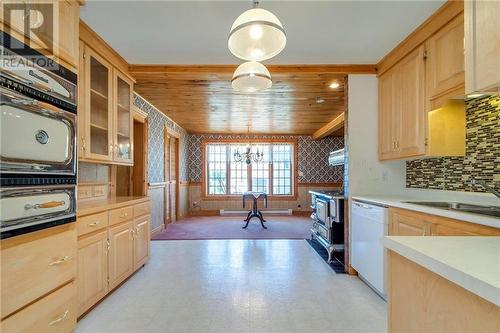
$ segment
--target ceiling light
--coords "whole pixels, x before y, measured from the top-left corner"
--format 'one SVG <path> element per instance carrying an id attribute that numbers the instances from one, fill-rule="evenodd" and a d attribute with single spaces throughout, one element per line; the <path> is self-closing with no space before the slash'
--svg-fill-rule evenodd
<path id="1" fill-rule="evenodd" d="M 335 89 L 339 87 L 341 85 L 337 82 L 333 82 L 328 86 L 332 89 Z"/>
<path id="2" fill-rule="evenodd" d="M 317 97 L 316 99 L 316 103 L 321 104 L 325 102 L 325 99 L 321 98 L 322 97 Z"/>
<path id="3" fill-rule="evenodd" d="M 269 59 L 280 53 L 284 48 L 286 44 L 286 37 L 285 32 L 281 23 L 275 15 L 268 11 L 257 7 L 259 1 L 254 1 L 254 8 L 246 11 L 239 16 L 232 25 L 228 40 L 228 47 L 232 54 L 241 59 L 251 61 L 261 61 Z"/>
<path id="4" fill-rule="evenodd" d="M 257 62 L 252 61 L 250 62 L 246 62 L 242 64 L 236 69 L 234 73 L 231 81 L 233 89 L 244 92 L 257 92 L 272 87 L 271 75 L 265 66 Z"/>

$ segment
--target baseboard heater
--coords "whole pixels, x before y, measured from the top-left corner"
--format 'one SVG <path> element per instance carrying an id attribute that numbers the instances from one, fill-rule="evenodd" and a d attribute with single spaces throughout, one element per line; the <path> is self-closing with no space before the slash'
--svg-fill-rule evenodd
<path id="1" fill-rule="evenodd" d="M 270 215 L 292 215 L 293 213 L 292 209 L 268 209 L 266 210 L 261 210 L 263 214 Z M 249 210 L 228 210 L 222 209 L 221 208 L 220 213 L 221 216 L 226 215 L 246 215 L 248 214 Z"/>

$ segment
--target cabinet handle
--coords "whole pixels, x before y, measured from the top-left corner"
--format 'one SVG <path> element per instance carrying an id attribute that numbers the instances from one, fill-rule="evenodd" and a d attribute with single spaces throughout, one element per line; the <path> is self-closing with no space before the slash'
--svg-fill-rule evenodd
<path id="1" fill-rule="evenodd" d="M 49 321 L 49 326 L 52 326 L 64 320 L 67 316 L 69 312 L 69 310 L 66 310 L 61 316 L 54 320 L 50 322 Z"/>
<path id="2" fill-rule="evenodd" d="M 50 263 L 49 262 L 49 266 L 53 266 L 65 263 L 66 262 L 71 259 L 71 256 L 64 256 L 64 257 L 58 260 L 54 261 Z"/>
<path id="3" fill-rule="evenodd" d="M 111 251 L 110 250 L 110 245 L 109 238 L 106 242 L 107 248 L 107 252 Z"/>
<path id="4" fill-rule="evenodd" d="M 35 209 L 39 209 L 42 208 L 42 209 L 49 208 L 53 208 L 64 205 L 65 203 L 65 201 L 52 201 L 48 202 L 39 204 L 26 204 L 24 207 L 25 210 Z"/>
<path id="5" fill-rule="evenodd" d="M 86 141 L 84 137 L 82 137 L 82 149 L 85 153 L 86 149 Z"/>
<path id="6" fill-rule="evenodd" d="M 88 226 L 93 227 L 98 225 L 100 223 L 98 221 L 88 224 Z"/>

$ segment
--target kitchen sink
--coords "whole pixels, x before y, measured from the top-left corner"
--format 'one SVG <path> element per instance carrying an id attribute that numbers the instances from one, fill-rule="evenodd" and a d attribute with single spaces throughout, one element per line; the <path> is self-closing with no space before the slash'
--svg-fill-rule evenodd
<path id="1" fill-rule="evenodd" d="M 406 203 L 427 206 L 437 208 L 466 212 L 497 217 L 500 217 L 500 206 L 491 206 L 470 204 L 454 202 L 442 202 L 420 201 L 406 201 Z"/>

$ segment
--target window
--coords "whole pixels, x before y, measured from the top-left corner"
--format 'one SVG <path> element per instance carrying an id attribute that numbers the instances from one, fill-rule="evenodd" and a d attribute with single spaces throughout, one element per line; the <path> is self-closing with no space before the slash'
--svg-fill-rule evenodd
<path id="1" fill-rule="evenodd" d="M 295 151 L 296 147 L 296 142 L 270 143 L 260 142 L 251 144 L 252 152 L 260 151 L 264 153 L 262 161 L 246 165 L 245 161 L 236 162 L 233 157 L 235 152 L 245 153 L 248 143 L 205 143 L 205 169 L 206 175 L 204 184 L 207 196 L 216 196 L 239 195 L 247 191 L 263 192 L 276 196 L 294 196 Z"/>

